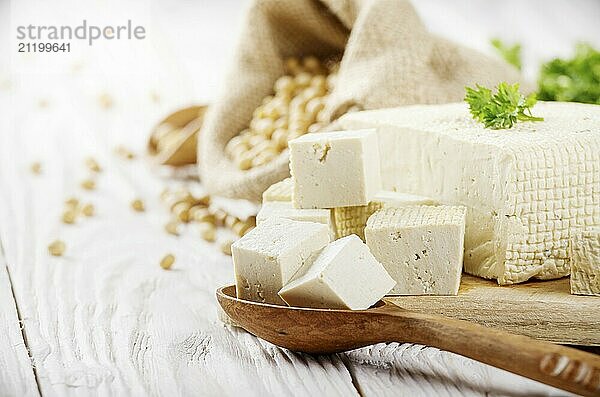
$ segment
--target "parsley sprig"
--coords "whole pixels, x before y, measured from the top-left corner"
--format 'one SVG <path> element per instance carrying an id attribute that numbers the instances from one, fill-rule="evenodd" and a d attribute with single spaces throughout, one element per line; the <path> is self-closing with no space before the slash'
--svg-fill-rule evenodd
<path id="1" fill-rule="evenodd" d="M 494 95 L 490 89 L 477 85 L 475 89 L 470 87 L 466 87 L 466 95 L 465 100 L 469 105 L 470 111 L 474 119 L 483 123 L 486 128 L 497 129 L 507 129 L 512 128 L 517 121 L 543 121 L 543 118 L 532 116 L 531 109 L 537 101 L 535 93 L 526 97 L 519 92 L 519 83 L 511 85 L 504 82 L 497 85 L 497 91 Z"/>
<path id="2" fill-rule="evenodd" d="M 493 46 L 503 59 L 520 70 L 522 69 L 522 63 L 521 44 L 517 43 L 510 45 L 497 38 L 491 40 L 492 47 Z"/>

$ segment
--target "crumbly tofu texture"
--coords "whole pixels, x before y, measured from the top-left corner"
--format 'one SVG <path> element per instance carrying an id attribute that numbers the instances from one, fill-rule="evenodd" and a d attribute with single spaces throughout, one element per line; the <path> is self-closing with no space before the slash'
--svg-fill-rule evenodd
<path id="1" fill-rule="evenodd" d="M 373 214 L 369 219 L 365 230 L 367 245 L 377 260 L 383 264 L 388 272 L 397 283 L 389 294 L 408 295 L 456 295 L 459 289 L 463 264 L 464 237 L 466 208 L 459 206 L 410 206 L 406 207 L 382 209 Z"/>
<path id="2" fill-rule="evenodd" d="M 374 130 L 357 130 L 307 134 L 289 142 L 290 154 L 290 169 L 293 181 L 293 203 L 296 208 L 329 208 L 362 205 L 367 205 L 381 188 L 381 177 L 377 136 Z"/>
<path id="3" fill-rule="evenodd" d="M 572 236 L 570 240 L 571 264 L 570 286 L 572 294 L 600 296 L 600 226 L 596 226 L 585 230 Z"/>
<path id="4" fill-rule="evenodd" d="M 283 180 L 272 185 L 263 192 L 262 198 L 263 202 L 291 202 L 292 198 L 293 186 L 293 182 L 291 178 L 287 178 Z"/>
<path id="5" fill-rule="evenodd" d="M 567 248 L 569 235 L 591 226 L 600 224 L 600 107 L 596 105 L 538 102 L 534 110 L 535 115 L 544 117 L 544 122 L 519 122 L 510 130 L 491 130 L 474 121 L 465 103 L 407 107 L 350 113 L 339 119 L 342 128 L 376 128 L 380 150 L 383 188 L 427 196 L 446 204 L 464 205 L 468 208 L 465 241 L 465 272 L 482 277 L 496 279 L 500 285 L 523 282 L 531 278 L 550 279 L 564 277 L 570 273 L 570 259 Z"/>
<path id="6" fill-rule="evenodd" d="M 308 222 L 299 222 L 281 218 L 277 218 L 262 223 L 233 244 L 231 248 L 233 258 L 237 297 L 243 299 L 266 303 L 285 304 L 279 296 L 278 292 L 304 264 L 311 255 L 325 247 L 330 242 L 329 228 L 323 224 Z"/>
<path id="7" fill-rule="evenodd" d="M 411 205 L 433 205 L 438 204 L 432 199 L 427 197 L 391 191 L 380 191 L 369 204 L 365 206 L 343 207 L 333 208 L 332 215 L 335 226 L 336 238 L 340 238 L 353 234 L 357 235 L 365 242 L 364 231 L 368 218 L 376 211 L 383 208 L 393 208 Z"/>
<path id="8" fill-rule="evenodd" d="M 351 235 L 331 243 L 309 261 L 298 273 L 291 282 L 283 287 L 279 292 L 282 299 L 291 306 L 338 309 L 346 309 L 359 310 L 366 309 L 377 302 L 395 285 L 395 281 L 390 277 L 384 268 L 373 256 L 366 245 L 355 235 Z"/>

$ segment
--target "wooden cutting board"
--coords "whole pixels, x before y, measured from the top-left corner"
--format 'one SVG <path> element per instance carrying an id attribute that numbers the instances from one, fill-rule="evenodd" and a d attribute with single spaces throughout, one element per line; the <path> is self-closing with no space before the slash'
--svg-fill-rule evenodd
<path id="1" fill-rule="evenodd" d="M 496 282 L 467 275 L 463 276 L 458 296 L 394 296 L 385 298 L 403 308 L 419 312 L 433 313 L 475 322 L 487 326 L 503 329 L 507 331 L 557 343 L 593 346 L 600 346 L 600 297 L 571 295 L 568 278 L 549 281 L 535 281 L 509 286 L 498 286 Z"/>

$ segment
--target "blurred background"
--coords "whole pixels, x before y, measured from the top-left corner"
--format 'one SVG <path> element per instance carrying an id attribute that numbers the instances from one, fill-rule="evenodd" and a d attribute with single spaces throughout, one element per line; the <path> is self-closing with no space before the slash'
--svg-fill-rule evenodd
<path id="1" fill-rule="evenodd" d="M 9 83 L 16 91 L 34 89 L 27 98 L 14 103 L 15 108 L 22 109 L 40 100 L 58 101 L 79 92 L 90 100 L 108 90 L 116 103 L 130 102 L 143 107 L 147 103 L 136 95 L 159 97 L 161 105 L 154 107 L 158 118 L 161 111 L 196 102 L 209 102 L 215 98 L 233 52 L 249 0 L 172 0 L 168 1 L 58 0 L 50 2 L 41 0 L 0 0 L 1 55 L 0 84 L 5 88 Z M 585 41 L 600 48 L 600 2 L 596 0 L 476 0 L 420 0 L 412 2 L 430 30 L 456 41 L 490 54 L 496 54 L 489 39 L 499 38 L 509 45 L 519 43 L 522 47 L 523 72 L 528 78 L 535 79 L 541 62 L 556 56 L 571 56 L 576 42 Z M 85 42 L 75 42 L 70 54 L 17 54 L 16 26 L 32 24 L 45 25 L 80 24 L 83 18 L 99 26 L 125 24 L 129 20 L 146 28 L 146 39 L 141 41 L 98 41 L 90 47 Z M 81 77 L 78 85 L 66 87 L 59 80 L 67 76 Z"/>
<path id="2" fill-rule="evenodd" d="M 42 0 L 0 0 L 0 105 L 11 116 L 0 120 L 0 136 L 29 134 L 38 136 L 52 130 L 60 135 L 63 130 L 90 132 L 89 136 L 106 137 L 106 141 L 119 141 L 134 148 L 143 149 L 153 126 L 169 113 L 188 105 L 210 103 L 216 99 L 234 52 L 249 0 L 126 0 L 58 0 L 50 2 Z M 556 57 L 572 57 L 577 42 L 586 42 L 600 49 L 600 1 L 594 0 L 477 0 L 421 0 L 412 2 L 426 25 L 431 31 L 493 56 L 501 56 L 491 43 L 492 38 L 499 38 L 511 57 L 511 47 L 519 44 L 523 75 L 533 81 L 537 79 L 541 63 Z M 83 19 L 98 26 L 127 24 L 127 20 L 146 29 L 145 40 L 97 40 L 91 47 L 84 41 L 72 41 L 71 53 L 17 53 L 16 26 L 39 25 L 80 25 Z M 34 147 L 32 156 L 44 157 L 43 149 Z M 84 143 L 92 147 L 98 144 L 98 140 Z M 60 144 L 73 144 L 72 138 Z"/>

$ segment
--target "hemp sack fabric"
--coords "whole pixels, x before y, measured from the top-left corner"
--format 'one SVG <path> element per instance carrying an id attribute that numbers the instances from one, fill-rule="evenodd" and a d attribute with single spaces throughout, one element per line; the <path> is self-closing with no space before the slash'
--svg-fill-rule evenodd
<path id="1" fill-rule="evenodd" d="M 284 74 L 284 60 L 291 56 L 314 55 L 321 58 L 343 53 L 336 84 L 327 101 L 325 111 L 330 123 L 350 109 L 364 110 L 416 104 L 433 104 L 460 101 L 464 98 L 465 86 L 477 83 L 487 86 L 493 86 L 502 81 L 513 82 L 522 81 L 516 69 L 499 59 L 492 58 L 429 33 L 408 0 L 255 0 L 249 8 L 234 60 L 224 85 L 224 90 L 206 115 L 199 146 L 199 164 L 202 181 L 210 193 L 260 202 L 262 192 L 270 185 L 289 176 L 288 157 L 287 150 L 270 163 L 245 171 L 240 171 L 223 150 L 227 142 L 248 126 L 253 112 L 265 96 L 271 95 L 275 80 Z"/>

